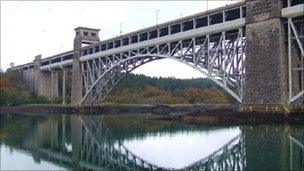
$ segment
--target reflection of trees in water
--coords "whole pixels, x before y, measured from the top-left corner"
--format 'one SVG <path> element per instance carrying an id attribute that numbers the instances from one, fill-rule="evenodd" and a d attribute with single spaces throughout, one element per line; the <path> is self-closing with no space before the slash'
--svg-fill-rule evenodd
<path id="1" fill-rule="evenodd" d="M 159 168 L 152 164 L 139 158 L 121 144 L 120 140 L 129 138 L 142 137 L 148 133 L 161 133 L 168 134 L 185 130 L 187 131 L 198 130 L 206 131 L 212 129 L 220 129 L 220 127 L 209 128 L 211 127 L 190 126 L 182 123 L 174 122 L 160 122 L 158 126 L 156 121 L 145 120 L 144 118 L 121 116 L 76 116 L 34 117 L 16 117 L 12 115 L 7 118 L 6 114 L 3 118 L 1 115 L 1 133 L 5 132 L 6 134 L 1 135 L 1 141 L 15 148 L 25 149 L 31 151 L 35 161 L 48 160 L 56 164 L 69 168 L 95 169 L 102 168 L 109 168 L 114 170 L 125 169 L 136 170 L 140 169 Z M 260 126 L 241 126 L 242 136 L 232 143 L 221 149 L 216 154 L 198 162 L 186 168 L 197 170 L 207 167 L 225 167 L 225 163 L 220 161 L 228 161 L 227 166 L 237 168 L 234 170 L 259 170 L 263 169 L 280 170 L 287 170 L 292 167 L 295 170 L 303 170 L 303 149 L 294 143 L 290 143 L 289 136 L 293 136 L 297 141 L 304 143 L 304 131 L 303 126 L 273 125 L 262 125 Z M 120 131 L 124 133 L 119 134 L 119 125 L 125 124 Z M 128 130 L 127 126 L 128 124 L 132 126 Z M 20 138 L 10 138 L 11 135 Z"/>
<path id="2" fill-rule="evenodd" d="M 169 135 L 173 133 L 179 132 L 184 133 L 182 132 L 202 131 L 207 132 L 215 130 L 226 129 L 229 127 L 225 126 L 209 126 L 201 125 L 187 124 L 183 122 L 177 121 L 172 121 L 154 120 L 149 118 L 154 116 L 144 115 L 145 116 L 137 115 L 118 115 L 120 116 L 114 115 L 106 115 L 103 117 L 103 121 L 107 124 L 112 133 L 113 137 L 118 140 L 122 140 L 141 139 L 149 135 Z"/>
<path id="3" fill-rule="evenodd" d="M 46 117 L 40 116 L 42 117 L 32 116 L 13 115 L 9 115 L 1 114 L 0 128 L 1 134 L 0 133 L 1 141 L 5 141 L 5 144 L 17 147 L 21 145 L 20 144 L 24 139 L 28 139 L 32 137 L 32 133 L 38 123 L 40 123 L 46 120 Z"/>

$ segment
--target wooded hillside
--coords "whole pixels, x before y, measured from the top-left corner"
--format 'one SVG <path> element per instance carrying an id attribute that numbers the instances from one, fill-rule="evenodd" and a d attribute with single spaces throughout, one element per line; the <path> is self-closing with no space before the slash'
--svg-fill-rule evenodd
<path id="1" fill-rule="evenodd" d="M 223 90 L 213 82 L 209 79 L 205 78 L 189 79 L 163 78 L 153 78 L 141 75 L 128 74 L 130 75 L 126 76 L 110 94 L 106 99 L 106 102 L 113 103 L 148 103 L 146 104 L 153 103 L 179 104 L 208 103 L 228 103 L 233 102 L 233 99 Z"/>

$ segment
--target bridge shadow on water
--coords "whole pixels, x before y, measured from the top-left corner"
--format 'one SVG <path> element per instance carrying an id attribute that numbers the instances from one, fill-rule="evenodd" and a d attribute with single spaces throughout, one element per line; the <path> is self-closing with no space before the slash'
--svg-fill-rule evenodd
<path id="1" fill-rule="evenodd" d="M 1 118 L 1 143 L 14 149 L 21 149 L 29 152 L 36 162 L 40 162 L 42 160 L 50 162 L 68 169 L 79 170 L 195 170 L 303 170 L 304 166 L 304 129 L 303 125 L 265 125 L 253 126 L 249 125 L 234 127 L 234 133 L 224 132 L 228 138 L 222 137 L 217 138 L 220 142 L 208 142 L 210 149 L 205 149 L 209 153 L 199 158 L 193 158 L 184 165 L 177 167 L 162 164 L 142 154 L 147 153 L 157 149 L 145 149 L 145 152 L 137 150 L 127 143 L 136 140 L 141 141 L 149 137 L 163 137 L 167 135 L 174 137 L 174 135 L 186 132 L 189 137 L 187 138 L 188 144 L 182 144 L 183 146 L 192 145 L 191 141 L 196 140 L 190 137 L 194 136 L 193 132 L 204 132 L 210 136 L 219 136 L 213 132 L 229 129 L 226 127 L 211 127 L 192 125 L 188 125 L 179 122 L 146 120 L 144 116 L 125 116 L 117 115 L 113 116 L 109 115 L 98 116 L 88 115 L 82 116 L 78 115 L 68 116 L 63 115 L 50 117 L 40 116 L 31 116 L 3 115 Z M 207 148 L 199 141 L 196 145 L 195 149 Z M 174 160 L 174 156 L 170 159 L 161 158 L 166 154 L 159 154 L 158 157 L 165 161 Z M 166 153 L 166 149 L 162 149 L 162 153 Z M 211 144 L 221 144 L 216 147 Z M 153 141 L 155 144 L 160 142 Z"/>

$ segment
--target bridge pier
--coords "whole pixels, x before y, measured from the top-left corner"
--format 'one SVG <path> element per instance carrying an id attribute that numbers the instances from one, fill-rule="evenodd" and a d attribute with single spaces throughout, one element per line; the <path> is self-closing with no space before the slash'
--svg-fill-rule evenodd
<path id="1" fill-rule="evenodd" d="M 247 9 L 246 22 L 246 38 L 247 42 L 246 57 L 246 71 L 245 76 L 244 99 L 242 109 L 246 111 L 251 111 L 270 112 L 268 111 L 277 112 L 288 112 L 288 87 L 287 57 L 286 48 L 284 26 L 281 16 L 282 2 L 278 0 L 267 0 L 263 1 L 257 0 L 248 0 L 246 5 Z"/>
<path id="2" fill-rule="evenodd" d="M 79 27 L 75 29 L 76 35 L 74 39 L 74 47 L 72 69 L 72 77 L 71 98 L 71 104 L 76 106 L 80 105 L 80 103 L 82 96 L 82 70 L 80 62 L 80 58 L 82 55 L 81 47 L 82 49 L 82 44 L 92 44 L 100 42 L 99 35 L 99 29 L 86 28 L 82 27 Z"/>
<path id="3" fill-rule="evenodd" d="M 30 69 L 22 71 L 22 77 L 27 87 L 30 92 L 34 92 L 35 91 L 34 86 L 35 82 L 35 78 L 34 76 L 35 70 L 33 69 Z"/>
<path id="4" fill-rule="evenodd" d="M 66 84 L 67 74 L 67 70 L 65 69 L 63 69 L 62 74 L 63 72 L 62 77 L 62 104 L 65 105 L 66 105 Z"/>
<path id="5" fill-rule="evenodd" d="M 35 86 L 35 92 L 37 95 L 46 97 L 49 100 L 51 100 L 51 91 L 50 87 L 51 81 L 51 76 L 50 72 L 46 71 L 42 71 L 40 70 L 41 64 L 41 55 L 36 55 L 38 56 L 35 56 L 34 64 L 34 68 Z"/>
<path id="6" fill-rule="evenodd" d="M 79 105 L 80 100 L 82 96 L 82 80 L 80 62 L 79 60 L 81 55 L 81 49 L 80 51 L 81 45 L 81 41 L 80 36 L 76 36 L 74 40 L 74 52 L 73 56 L 72 73 L 72 78 L 71 97 L 71 105 Z"/>
<path id="7" fill-rule="evenodd" d="M 34 92 L 39 95 L 39 84 L 38 84 L 40 80 L 40 78 L 39 77 L 41 73 L 40 69 L 42 56 L 41 55 L 37 55 L 36 57 L 35 55 L 34 64 L 34 79 L 35 77 L 34 87 L 35 91 Z"/>
<path id="8" fill-rule="evenodd" d="M 58 84 L 59 86 L 58 79 L 58 71 L 51 71 L 51 81 L 50 79 L 51 83 L 51 97 L 53 101 L 54 99 L 55 98 L 59 96 L 59 89 L 57 88 L 59 88 Z"/>
<path id="9" fill-rule="evenodd" d="M 50 72 L 41 72 L 41 70 L 37 77 L 39 78 L 39 80 L 37 84 L 38 84 L 38 94 L 39 96 L 43 96 L 47 98 L 49 100 L 50 100 L 51 94 L 50 84 L 51 76 Z"/>
<path id="10" fill-rule="evenodd" d="M 34 74 L 32 74 L 34 77 L 33 85 L 33 89 L 34 91 L 37 95 L 46 97 L 49 100 L 55 100 L 53 99 L 59 96 L 59 75 L 57 70 L 43 71 L 40 70 L 41 64 L 41 55 L 36 55 L 38 56 L 35 56 L 34 64 L 34 68 L 33 70 Z"/>

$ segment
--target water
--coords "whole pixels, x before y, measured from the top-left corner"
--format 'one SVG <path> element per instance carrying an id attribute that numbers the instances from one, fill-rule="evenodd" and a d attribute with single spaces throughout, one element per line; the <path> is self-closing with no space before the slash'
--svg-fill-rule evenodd
<path id="1" fill-rule="evenodd" d="M 295 170 L 299 171 L 304 170 L 304 125 L 267 125 L 215 126 L 193 125 L 175 121 L 157 121 L 149 119 L 150 115 L 112 115 L 94 116 L 90 115 L 84 116 L 74 115 L 40 116 L 1 115 L 1 137 L 0 141 L 1 159 L 1 170 L 111 170 L 147 170 L 152 169 L 167 170 L 171 169 L 190 170 L 210 169 L 215 170 Z"/>

